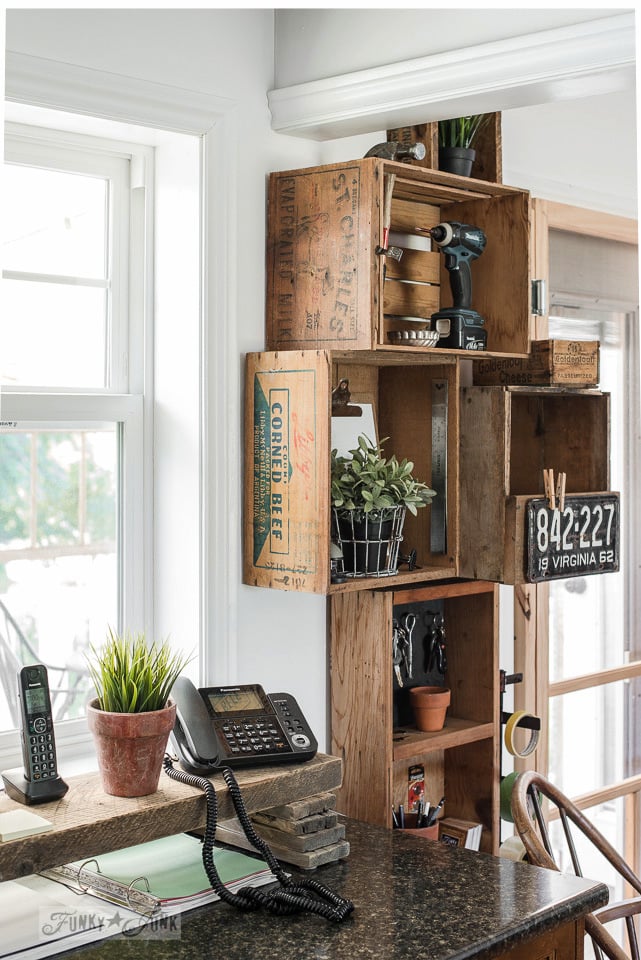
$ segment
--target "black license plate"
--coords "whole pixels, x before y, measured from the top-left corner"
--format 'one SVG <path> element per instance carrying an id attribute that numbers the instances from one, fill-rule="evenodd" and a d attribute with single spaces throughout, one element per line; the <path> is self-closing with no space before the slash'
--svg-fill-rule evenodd
<path id="1" fill-rule="evenodd" d="M 526 508 L 527 539 L 526 580 L 534 582 L 619 571 L 620 510 L 618 493 L 602 494 L 588 494 L 566 497 L 563 510 L 550 508 L 546 498 L 528 500 Z"/>

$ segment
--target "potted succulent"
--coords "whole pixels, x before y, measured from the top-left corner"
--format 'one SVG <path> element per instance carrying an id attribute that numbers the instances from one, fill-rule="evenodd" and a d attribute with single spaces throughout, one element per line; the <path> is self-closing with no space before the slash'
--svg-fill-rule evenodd
<path id="1" fill-rule="evenodd" d="M 395 455 L 384 458 L 382 443 L 375 445 L 364 435 L 359 435 L 357 448 L 348 452 L 350 456 L 339 456 L 335 448 L 331 454 L 331 499 L 334 543 L 339 545 L 342 552 L 344 574 L 348 576 L 371 575 L 387 575 L 395 573 L 402 529 L 407 509 L 413 514 L 431 503 L 436 492 L 412 476 L 414 464 L 406 459 L 399 462 Z"/>
<path id="2" fill-rule="evenodd" d="M 491 114 L 480 114 L 439 121 L 438 125 L 439 141 L 439 169 L 464 176 L 470 176 L 476 155 L 473 145 L 479 133 L 490 119 Z"/>
<path id="3" fill-rule="evenodd" d="M 110 795 L 128 797 L 145 796 L 157 790 L 164 755 L 169 735 L 174 725 L 176 708 L 169 695 L 175 681 L 191 658 L 171 651 L 168 641 L 147 643 L 144 633 L 118 633 L 109 628 L 106 642 L 100 650 L 91 647 L 87 662 L 97 696 L 87 707 L 88 724 L 94 738 L 104 791 Z"/>

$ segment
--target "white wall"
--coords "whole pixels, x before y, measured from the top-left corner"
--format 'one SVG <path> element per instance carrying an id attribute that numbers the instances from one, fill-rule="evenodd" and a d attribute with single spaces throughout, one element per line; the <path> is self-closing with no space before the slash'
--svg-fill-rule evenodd
<path id="1" fill-rule="evenodd" d="M 272 11 L 69 10 L 10 10 L 7 14 L 7 50 L 191 90 L 234 101 L 238 144 L 230 143 L 230 149 L 237 150 L 236 193 L 231 202 L 238 255 L 229 297 L 231 313 L 229 321 L 237 324 L 239 377 L 245 352 L 264 349 L 265 184 L 267 171 L 317 163 L 319 145 L 277 135 L 271 132 L 266 92 L 273 84 L 273 20 Z M 324 598 L 292 595 L 243 587 L 238 566 L 232 573 L 238 584 L 237 606 L 230 619 L 237 622 L 238 677 L 211 675 L 210 681 L 261 681 L 268 690 L 290 690 L 300 701 L 323 742 L 326 723 L 326 638 Z M 242 409 L 239 396 L 229 401 L 230 421 L 217 427 L 237 431 L 239 450 Z M 241 463 L 212 462 L 212 482 L 218 472 L 231 471 L 241 485 Z M 241 516 L 234 518 L 238 544 L 241 539 Z M 175 636 L 178 627 L 166 623 L 162 627 Z M 212 581 L 222 572 L 209 570 Z"/>
<path id="2" fill-rule="evenodd" d="M 428 3 L 417 9 L 283 9 L 275 11 L 275 86 L 285 87 L 375 67 L 384 63 L 396 63 L 495 41 L 616 15 L 624 10 L 603 8 L 527 9 L 498 8 L 491 10 L 442 4 L 443 9 L 424 9 Z"/>
<path id="3" fill-rule="evenodd" d="M 238 135 L 236 191 L 232 204 L 237 260 L 229 294 L 238 336 L 240 374 L 243 354 L 264 347 L 265 177 L 268 171 L 362 156 L 369 145 L 385 138 L 385 133 L 321 144 L 273 134 L 265 95 L 274 85 L 272 10 L 20 10 L 7 11 L 7 50 L 192 90 L 234 101 Z M 622 205 L 632 209 L 635 163 L 632 157 L 634 105 L 599 96 L 576 107 L 574 102 L 507 112 L 504 116 L 505 169 L 571 188 L 573 203 L 594 199 L 596 194 L 622 194 Z M 240 584 L 240 570 L 236 567 L 237 600 L 232 619 L 237 623 L 238 677 L 210 676 L 209 680 L 261 681 L 268 690 L 289 689 L 300 700 L 323 745 L 326 722 L 326 602 L 324 598 L 248 588 Z M 599 144 L 599 161 L 604 154 L 607 141 L 601 130 L 614 140 L 613 124 L 621 108 L 629 131 L 622 150 L 608 158 L 609 174 L 595 159 L 595 136 Z M 239 396 L 230 398 L 230 421 L 217 426 L 235 431 L 240 441 L 242 408 Z M 313 62 L 315 30 L 325 14 L 314 11 L 301 53 Z M 368 23 L 371 11 L 351 12 L 351 45 Z M 241 485 L 241 463 L 211 463 L 212 477 L 230 469 Z M 587 158 L 574 168 L 569 146 L 591 148 Z M 484 21 L 487 32 L 503 23 L 504 11 L 492 11 Z M 438 37 L 437 11 L 429 13 L 431 35 Z M 241 535 L 241 516 L 234 518 L 239 543 Z M 386 51 L 384 44 L 369 44 L 368 50 Z M 558 153 L 559 131 L 563 131 L 563 154 Z M 297 29 L 308 14 L 298 11 Z M 354 69 L 354 64 L 340 62 L 345 71 Z M 324 60 L 335 70 L 338 59 Z M 279 80 L 287 75 L 284 63 Z M 210 569 L 210 579 L 221 573 Z"/>

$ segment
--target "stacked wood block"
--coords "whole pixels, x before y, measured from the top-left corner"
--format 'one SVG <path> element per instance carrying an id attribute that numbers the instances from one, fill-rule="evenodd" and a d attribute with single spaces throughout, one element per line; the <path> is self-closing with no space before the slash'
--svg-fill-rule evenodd
<path id="1" fill-rule="evenodd" d="M 307 798 L 253 813 L 251 818 L 257 832 L 269 845 L 277 859 L 304 869 L 311 869 L 347 857 L 349 853 L 349 844 L 345 839 L 345 825 L 338 822 L 338 815 L 335 810 L 336 796 L 332 793 L 321 793 Z M 216 838 L 225 843 L 247 849 L 252 849 L 238 821 L 232 820 L 219 825 Z"/>

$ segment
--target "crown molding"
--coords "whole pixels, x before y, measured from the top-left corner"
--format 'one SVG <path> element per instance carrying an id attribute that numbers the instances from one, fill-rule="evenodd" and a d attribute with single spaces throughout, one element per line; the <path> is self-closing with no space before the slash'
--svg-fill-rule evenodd
<path id="1" fill-rule="evenodd" d="M 268 98 L 274 131 L 321 141 L 473 113 L 486 112 L 613 91 L 635 82 L 635 16 L 629 13 L 421 58 L 269 91 Z"/>
<path id="2" fill-rule="evenodd" d="M 201 136 L 212 128 L 219 118 L 233 108 L 235 102 L 203 93 L 21 53 L 6 51 L 5 97 L 8 101 L 24 103 L 47 108 L 60 109 L 62 104 L 67 111 L 110 120 L 123 120 L 125 113 L 127 122 Z"/>

